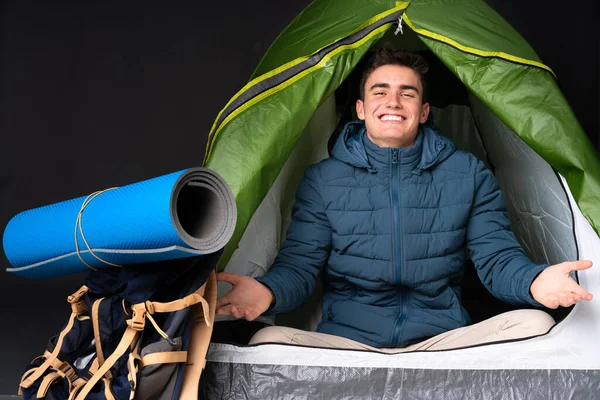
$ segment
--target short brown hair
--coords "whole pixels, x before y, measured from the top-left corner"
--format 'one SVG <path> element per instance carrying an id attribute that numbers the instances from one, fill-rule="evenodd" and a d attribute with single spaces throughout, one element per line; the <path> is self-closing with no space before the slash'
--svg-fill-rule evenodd
<path id="1" fill-rule="evenodd" d="M 360 83 L 360 98 L 364 101 L 365 85 L 367 80 L 374 70 L 382 66 L 389 65 L 396 65 L 410 68 L 417 73 L 421 81 L 423 88 L 422 98 L 424 103 L 427 101 L 427 86 L 425 76 L 429 69 L 428 63 L 421 55 L 412 52 L 394 49 L 388 46 L 384 46 L 375 50 L 367 62 Z"/>

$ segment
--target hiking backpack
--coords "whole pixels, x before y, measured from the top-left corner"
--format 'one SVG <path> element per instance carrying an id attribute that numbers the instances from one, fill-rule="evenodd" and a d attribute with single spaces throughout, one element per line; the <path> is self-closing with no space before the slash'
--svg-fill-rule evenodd
<path id="1" fill-rule="evenodd" d="M 216 300 L 216 276 L 214 270 L 220 252 L 210 255 L 114 268 L 104 268 L 89 272 L 84 286 L 67 298 L 72 312 L 63 330 L 51 339 L 44 354 L 31 362 L 20 381 L 20 392 L 24 399 L 72 400 L 185 399 L 197 399 L 198 382 L 205 365 L 205 357 L 212 330 Z"/>

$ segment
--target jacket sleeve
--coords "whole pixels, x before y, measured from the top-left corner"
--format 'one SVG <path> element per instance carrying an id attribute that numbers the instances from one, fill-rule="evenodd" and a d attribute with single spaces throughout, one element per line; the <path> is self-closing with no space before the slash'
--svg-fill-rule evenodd
<path id="1" fill-rule="evenodd" d="M 505 302 L 513 304 L 527 304 L 540 307 L 541 305 L 531 296 L 530 287 L 532 282 L 547 265 L 536 265 L 527 257 L 514 235 L 510 230 L 510 223 L 508 219 L 506 205 L 496 179 L 492 173 L 480 160 L 475 168 L 475 187 L 474 198 L 467 226 L 467 247 L 481 280 L 488 290 L 496 297 Z"/>
<path id="2" fill-rule="evenodd" d="M 296 192 L 296 200 L 292 212 L 292 220 L 281 248 L 273 264 L 265 275 L 255 279 L 269 287 L 274 295 L 275 303 L 267 312 L 274 314 L 290 312 L 304 304 L 315 289 L 317 277 L 328 259 L 331 247 L 331 228 L 325 212 L 325 208 L 320 193 L 320 181 L 318 177 L 318 171 L 313 168 L 308 168 Z"/>

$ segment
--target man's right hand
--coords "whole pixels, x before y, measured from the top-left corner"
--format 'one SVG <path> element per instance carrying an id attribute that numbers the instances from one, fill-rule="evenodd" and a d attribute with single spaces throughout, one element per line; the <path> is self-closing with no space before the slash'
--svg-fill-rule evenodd
<path id="1" fill-rule="evenodd" d="M 222 272 L 217 274 L 217 280 L 230 283 L 233 287 L 227 294 L 217 300 L 217 314 L 230 315 L 236 318 L 245 318 L 250 322 L 259 316 L 269 308 L 274 299 L 273 294 L 270 289 L 253 278 L 236 274 Z"/>

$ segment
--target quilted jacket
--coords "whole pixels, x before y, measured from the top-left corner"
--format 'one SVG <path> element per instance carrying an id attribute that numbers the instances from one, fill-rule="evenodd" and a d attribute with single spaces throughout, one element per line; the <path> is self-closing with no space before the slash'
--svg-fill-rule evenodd
<path id="1" fill-rule="evenodd" d="M 350 122 L 335 144 L 331 157 L 308 168 L 298 189 L 291 222 L 284 242 L 274 263 L 266 275 L 257 279 L 274 292 L 275 303 L 269 311 L 274 314 L 288 312 L 302 305 L 314 290 L 320 271 L 324 280 L 322 320 L 317 331 L 345 337 L 379 348 L 403 347 L 470 323 L 470 318 L 461 304 L 461 283 L 466 257 L 470 256 L 484 285 L 498 298 L 508 303 L 540 306 L 530 295 L 529 288 L 533 280 L 547 265 L 534 265 L 527 257 L 511 232 L 502 193 L 493 174 L 471 154 L 459 150 L 432 125 L 421 125 L 415 144 L 409 148 L 379 148 L 367 138 L 363 122 Z"/>

